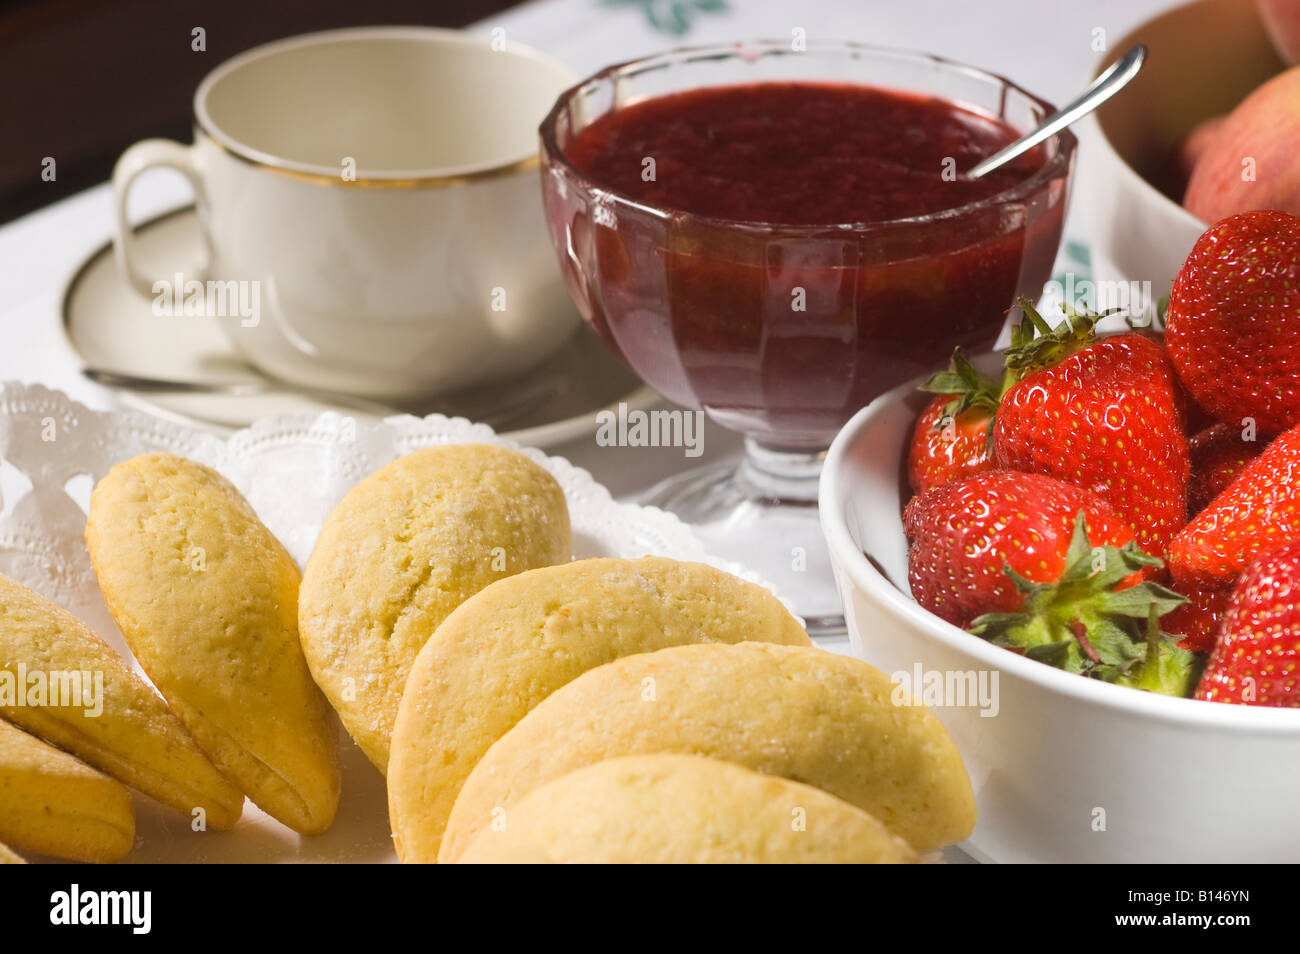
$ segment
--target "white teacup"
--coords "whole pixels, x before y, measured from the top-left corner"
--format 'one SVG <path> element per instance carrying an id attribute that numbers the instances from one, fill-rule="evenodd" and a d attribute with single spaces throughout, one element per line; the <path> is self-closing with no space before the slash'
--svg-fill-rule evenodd
<path id="1" fill-rule="evenodd" d="M 567 67 L 526 48 L 432 28 L 384 27 L 325 31 L 259 46 L 220 65 L 202 81 L 194 97 L 195 142 L 191 147 L 164 140 L 144 140 L 125 151 L 114 171 L 117 258 L 124 273 L 160 314 L 217 317 L 248 359 L 273 378 L 377 398 L 408 397 L 471 386 L 510 375 L 542 360 L 567 338 L 577 321 L 550 250 L 537 179 L 537 127 L 559 94 L 577 79 Z M 136 258 L 126 207 L 131 184 L 140 173 L 157 165 L 178 169 L 196 192 L 207 257 L 184 276 L 150 274 Z"/>

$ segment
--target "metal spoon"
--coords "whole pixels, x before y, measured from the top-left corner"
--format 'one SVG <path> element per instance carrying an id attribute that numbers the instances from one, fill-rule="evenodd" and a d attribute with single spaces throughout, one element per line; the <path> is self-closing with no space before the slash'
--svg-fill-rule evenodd
<path id="1" fill-rule="evenodd" d="M 335 406 L 344 406 L 380 418 L 401 414 L 421 416 L 435 412 L 452 417 L 459 416 L 494 426 L 508 422 L 561 390 L 561 383 L 553 380 L 543 381 L 510 394 L 509 400 L 486 407 L 463 395 L 448 395 L 432 398 L 417 405 L 396 406 L 333 391 L 266 380 L 240 381 L 209 381 L 172 379 L 138 375 L 94 367 L 84 367 L 81 372 L 86 379 L 105 386 L 143 393 L 173 393 L 218 394 L 238 397 L 277 394 L 298 394 Z"/>
<path id="2" fill-rule="evenodd" d="M 1147 54 L 1147 47 L 1137 43 L 1099 75 L 1082 95 L 1047 118 L 1035 129 L 974 166 L 966 174 L 966 178 L 977 179 L 1008 163 L 1092 111 L 1129 83 L 1139 73 Z"/>

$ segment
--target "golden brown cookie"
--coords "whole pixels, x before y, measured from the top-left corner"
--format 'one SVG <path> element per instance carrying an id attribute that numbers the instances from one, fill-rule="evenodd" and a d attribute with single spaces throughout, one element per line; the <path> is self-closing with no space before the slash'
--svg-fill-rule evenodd
<path id="1" fill-rule="evenodd" d="M 337 730 L 325 699 L 312 680 L 297 637 L 298 567 L 235 488 L 212 469 L 170 454 L 146 454 L 117 465 L 98 484 L 92 494 L 86 538 L 105 601 L 141 665 L 206 754 L 263 809 L 289 827 L 308 835 L 326 830 L 334 819 L 340 788 Z"/>
<path id="2" fill-rule="evenodd" d="M 571 772 L 530 792 L 499 815 L 472 841 L 459 860 L 464 863 L 517 863 L 529 853 L 561 863 L 725 863 L 845 863 L 850 864 L 917 863 L 916 851 L 866 812 L 809 785 L 759 773 L 725 761 L 692 755 L 654 754 L 611 759 Z"/>
<path id="3" fill-rule="evenodd" d="M 734 646 L 708 645 L 681 646 L 624 658 L 585 673 L 548 697 L 492 746 L 464 782 L 446 827 L 439 861 L 452 861 L 492 820 L 494 812 L 509 811 L 523 796 L 566 773 L 617 756 L 661 752 L 705 755 L 730 761 L 760 772 L 812 784 L 866 811 L 918 850 L 928 850 L 966 839 L 975 824 L 975 807 L 971 786 L 958 751 L 938 719 L 924 705 L 894 705 L 890 677 L 862 661 L 815 648 L 747 643 Z"/>
<path id="4" fill-rule="evenodd" d="M 110 647 L 70 613 L 9 578 L 0 575 L 0 716 L 127 784 L 192 817 L 201 808 L 205 827 L 226 830 L 241 816 L 244 794 L 214 767 L 167 705 Z"/>
<path id="5" fill-rule="evenodd" d="M 129 852 L 134 840 L 134 813 L 130 794 L 121 784 L 7 722 L 0 721 L 0 840 L 19 849 L 66 859 L 97 862 L 114 861 Z"/>
<path id="6" fill-rule="evenodd" d="M 703 564 L 648 557 L 639 559 L 597 558 L 526 572 L 489 585 L 452 612 L 425 645 L 413 665 L 395 724 L 388 776 L 390 816 L 397 852 L 404 861 L 431 862 L 437 858 L 442 832 L 459 788 L 484 752 L 545 697 L 589 669 L 623 656 L 684 643 L 756 641 L 811 645 L 800 624 L 768 590 Z"/>
<path id="7" fill-rule="evenodd" d="M 569 561 L 571 554 L 569 517 L 563 491 L 549 472 L 519 452 L 491 445 L 467 444 L 429 448 L 411 453 L 376 471 L 352 489 L 328 516 L 305 570 L 299 600 L 299 634 L 311 672 L 354 739 L 376 767 L 386 772 L 392 727 L 411 663 L 434 630 L 458 605 L 490 583 L 522 571 Z"/>

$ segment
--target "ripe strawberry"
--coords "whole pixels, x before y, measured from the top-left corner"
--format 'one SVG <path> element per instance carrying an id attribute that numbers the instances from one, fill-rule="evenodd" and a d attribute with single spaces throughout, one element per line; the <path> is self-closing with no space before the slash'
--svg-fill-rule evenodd
<path id="1" fill-rule="evenodd" d="M 1216 223 L 1200 237 L 1174 282 L 1166 315 L 1166 341 L 1169 357 L 1188 391 L 1207 410 L 1228 424 L 1252 418 L 1261 431 L 1279 432 L 1300 423 L 1300 219 L 1280 211 L 1261 210 L 1232 215 Z"/>
<path id="2" fill-rule="evenodd" d="M 1254 460 L 1247 463 L 1229 487 L 1224 490 L 1174 538 L 1169 547 L 1169 567 L 1177 587 L 1210 587 L 1231 585 L 1256 555 L 1300 539 L 1300 426 L 1273 439 Z"/>
<path id="3" fill-rule="evenodd" d="M 977 616 L 987 612 L 1020 610 L 1024 602 L 1003 568 L 1008 567 L 1033 582 L 1050 583 L 1061 577 L 1077 513 L 1084 513 L 1091 537 L 1099 545 L 1122 546 L 1133 540 L 1132 531 L 1111 506 L 1091 492 L 1042 475 L 997 470 L 954 481 L 913 498 L 904 509 L 904 529 L 912 542 L 909 552 L 909 577 L 913 594 L 920 604 L 945 620 L 964 627 Z"/>
<path id="4" fill-rule="evenodd" d="M 1210 652 L 1214 647 L 1232 590 L 1230 586 L 1205 588 L 1189 587 L 1182 590 L 1187 602 L 1167 614 L 1160 622 L 1165 632 L 1182 637 L 1179 645 L 1188 650 L 1198 652 Z"/>
<path id="5" fill-rule="evenodd" d="M 1130 681 L 1145 688 L 1184 695 L 1191 657 L 1157 629 L 1152 646 L 1144 646 L 1143 627 L 1153 609 L 1160 615 L 1179 605 L 1181 598 L 1156 584 L 1141 581 L 1143 571 L 1161 563 L 1138 550 L 1131 530 L 1111 507 L 1096 494 L 1040 474 L 996 470 L 945 484 L 911 500 L 904 512 L 905 529 L 912 541 L 909 553 L 909 577 L 913 594 L 920 604 L 945 619 L 1006 647 L 1064 669 L 1114 681 Z"/>
<path id="6" fill-rule="evenodd" d="M 937 395 L 927 406 L 917 420 L 910 445 L 908 466 L 910 487 L 917 493 L 961 477 L 993 469 L 990 435 L 1000 390 L 995 381 L 978 374 L 970 364 L 961 348 L 954 352 L 950 369 L 935 375 L 921 388 Z"/>
<path id="7" fill-rule="evenodd" d="M 1245 571 L 1234 589 L 1222 626 L 1222 632 L 1197 689 L 1196 699 L 1252 705 L 1300 708 L 1300 599 L 1300 543 L 1291 543 L 1255 559 Z"/>
<path id="8" fill-rule="evenodd" d="M 1191 465 L 1191 476 L 1188 487 L 1188 508 L 1191 515 L 1199 513 L 1232 482 L 1246 464 L 1260 454 L 1268 442 L 1267 438 L 1255 440 L 1253 429 L 1218 423 L 1192 436 L 1188 442 Z"/>
<path id="9" fill-rule="evenodd" d="M 1160 345 L 1144 335 L 1126 333 L 1098 339 L 1092 333 L 1099 316 L 1067 310 L 1067 320 L 1052 330 L 1029 302 L 1021 301 L 1024 316 L 1007 357 L 1008 367 L 1024 374 L 1002 397 L 994 430 L 994 457 L 999 467 L 1043 473 L 1099 493 L 1131 524 L 1138 544 L 1149 553 L 1163 555 L 1170 539 L 1186 523 L 1187 489 L 1190 467 L 1184 424 L 1183 394 Z"/>

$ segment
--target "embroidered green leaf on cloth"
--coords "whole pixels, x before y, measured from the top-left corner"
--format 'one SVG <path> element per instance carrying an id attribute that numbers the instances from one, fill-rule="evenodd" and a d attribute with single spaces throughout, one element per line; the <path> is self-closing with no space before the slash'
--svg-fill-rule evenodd
<path id="1" fill-rule="evenodd" d="M 720 13 L 729 11 L 727 0 L 599 0 L 600 5 L 608 7 L 631 7 L 640 8 L 651 27 L 660 32 L 675 36 L 684 36 L 691 30 L 695 16 L 699 13 Z"/>

